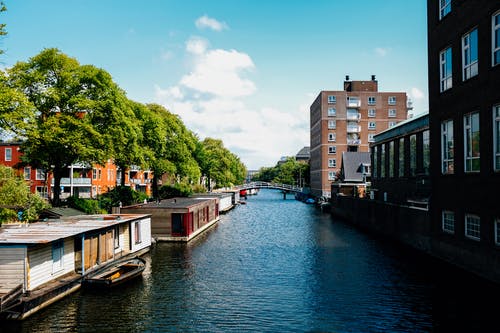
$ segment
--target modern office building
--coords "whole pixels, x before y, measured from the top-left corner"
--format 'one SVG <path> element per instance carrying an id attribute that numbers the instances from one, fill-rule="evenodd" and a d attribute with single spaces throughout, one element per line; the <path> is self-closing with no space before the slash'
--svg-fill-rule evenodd
<path id="1" fill-rule="evenodd" d="M 459 265 L 496 280 L 500 279 L 500 206 L 497 201 L 500 185 L 500 2 L 488 0 L 428 0 L 428 62 L 431 156 L 431 173 L 432 181 L 431 218 L 435 235 L 434 249 L 441 257 L 452 258 Z"/>
<path id="2" fill-rule="evenodd" d="M 331 197 L 331 183 L 338 178 L 341 165 L 341 159 L 343 152 L 369 152 L 369 145 L 375 134 L 394 126 L 399 122 L 407 119 L 408 105 L 406 92 L 379 92 L 377 79 L 373 74 L 370 81 L 351 81 L 347 75 L 344 84 L 344 89 L 339 91 L 321 91 L 310 107 L 310 160 L 311 194 L 318 197 Z"/>

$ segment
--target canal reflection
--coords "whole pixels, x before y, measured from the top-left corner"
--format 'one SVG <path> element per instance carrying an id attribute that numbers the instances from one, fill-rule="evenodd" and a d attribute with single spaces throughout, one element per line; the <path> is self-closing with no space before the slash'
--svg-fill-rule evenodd
<path id="1" fill-rule="evenodd" d="M 82 291 L 70 296 L 20 323 L 2 325 L 1 331 L 42 332 L 361 332 L 416 332 L 483 331 L 487 324 L 496 325 L 495 307 L 489 307 L 487 302 L 496 302 L 500 293 L 497 287 L 413 251 L 359 230 L 343 222 L 334 220 L 314 207 L 292 199 L 285 200 L 278 191 L 264 190 L 257 195 L 249 197 L 247 205 L 241 205 L 221 217 L 219 224 L 187 245 L 158 243 L 147 256 L 147 267 L 141 279 L 110 291 Z"/>

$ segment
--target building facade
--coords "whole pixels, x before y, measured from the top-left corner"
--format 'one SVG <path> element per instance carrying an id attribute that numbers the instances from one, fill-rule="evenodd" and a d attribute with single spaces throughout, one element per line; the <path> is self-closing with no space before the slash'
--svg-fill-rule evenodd
<path id="1" fill-rule="evenodd" d="M 428 0 L 428 61 L 431 155 L 432 194 L 431 217 L 436 242 L 434 246 L 442 257 L 454 257 L 458 265 L 467 267 L 479 274 L 496 280 L 500 279 L 500 253 L 500 207 L 497 201 L 497 196 L 500 185 L 500 2 L 488 0 Z"/>
<path id="2" fill-rule="evenodd" d="M 331 197 L 331 183 L 337 179 L 340 169 L 342 152 L 369 152 L 369 144 L 373 141 L 374 135 L 395 125 L 400 122 L 407 119 L 408 105 L 406 92 L 378 92 L 378 82 L 373 75 L 371 81 L 351 81 L 347 75 L 344 84 L 344 90 L 338 91 L 321 91 L 310 107 L 310 174 L 311 194 L 318 197 Z"/>

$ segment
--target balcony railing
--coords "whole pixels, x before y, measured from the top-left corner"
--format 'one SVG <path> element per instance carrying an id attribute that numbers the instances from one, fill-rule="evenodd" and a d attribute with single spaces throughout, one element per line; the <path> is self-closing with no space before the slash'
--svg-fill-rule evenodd
<path id="1" fill-rule="evenodd" d="M 361 126 L 347 126 L 347 132 L 350 133 L 357 133 L 361 132 Z"/>
<path id="2" fill-rule="evenodd" d="M 347 107 L 359 108 L 361 105 L 361 100 L 359 98 L 355 97 L 348 97 L 347 100 Z"/>
<path id="3" fill-rule="evenodd" d="M 350 145 L 360 145 L 361 143 L 361 139 L 347 139 L 347 144 Z"/>
<path id="4" fill-rule="evenodd" d="M 61 178 L 60 186 L 61 185 L 67 186 L 70 185 L 91 185 L 91 178 L 72 178 L 74 179 L 68 178 Z M 54 180 L 52 177 L 51 183 L 52 187 L 54 184 Z"/>
<path id="5" fill-rule="evenodd" d="M 359 113 L 347 113 L 347 117 L 346 115 L 347 120 L 352 120 L 359 121 L 361 118 L 361 114 Z"/>

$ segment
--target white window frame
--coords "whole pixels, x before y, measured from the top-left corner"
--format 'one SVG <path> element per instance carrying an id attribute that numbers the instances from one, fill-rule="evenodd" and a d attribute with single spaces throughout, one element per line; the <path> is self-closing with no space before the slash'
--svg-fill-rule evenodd
<path id="1" fill-rule="evenodd" d="M 5 148 L 5 161 L 12 161 L 12 148 Z"/>
<path id="2" fill-rule="evenodd" d="M 493 161 L 494 165 L 494 170 L 496 171 L 500 171 L 500 104 L 493 106 L 493 120 L 494 148 L 494 157 Z"/>
<path id="3" fill-rule="evenodd" d="M 481 225 L 479 216 L 472 214 L 465 214 L 465 235 L 467 238 L 479 241 L 480 239 L 480 227 Z"/>
<path id="4" fill-rule="evenodd" d="M 440 21 L 442 19 L 451 12 L 451 0 L 439 0 L 439 17 Z"/>
<path id="5" fill-rule="evenodd" d="M 336 172 L 334 171 L 329 171 L 328 174 L 328 180 L 332 181 L 335 180 L 336 176 Z"/>
<path id="6" fill-rule="evenodd" d="M 336 115 L 336 108 L 328 108 L 328 116 L 333 117 L 337 116 Z"/>
<path id="7" fill-rule="evenodd" d="M 35 178 L 37 180 L 45 180 L 45 175 L 43 170 L 41 169 L 36 169 L 36 173 Z"/>
<path id="8" fill-rule="evenodd" d="M 440 69 L 440 92 L 443 92 L 447 90 L 452 88 L 453 83 L 452 76 L 452 47 L 448 47 L 444 49 L 439 53 Z M 450 63 L 449 72 L 447 71 L 448 67 L 448 59 Z M 449 60 L 448 57 L 448 51 L 449 53 Z"/>
<path id="9" fill-rule="evenodd" d="M 463 81 L 467 80 L 477 75 L 478 75 L 478 31 L 477 27 L 470 31 L 462 37 L 462 71 Z M 475 45 L 471 45 L 471 35 L 475 33 Z M 475 48 L 476 59 L 471 59 L 471 54 Z"/>
<path id="10" fill-rule="evenodd" d="M 368 117 L 376 117 L 376 109 L 368 109 Z"/>
<path id="11" fill-rule="evenodd" d="M 397 122 L 393 121 L 389 121 L 391 122 L 388 122 L 388 128 L 391 128 L 397 125 Z"/>
<path id="12" fill-rule="evenodd" d="M 376 97 L 374 96 L 370 96 L 369 95 L 367 104 L 370 105 L 376 105 Z"/>
<path id="13" fill-rule="evenodd" d="M 497 34 L 500 35 L 500 11 L 497 11 L 492 17 L 492 66 L 496 66 L 496 65 L 500 64 L 500 39 L 497 44 L 497 42 L 496 38 L 495 38 Z M 498 53 L 498 61 L 496 61 L 497 57 L 496 56 Z M 498 23 L 496 23 L 497 18 L 498 19 Z"/>
<path id="14" fill-rule="evenodd" d="M 368 133 L 368 142 L 372 142 L 376 141 L 374 139 L 375 134 L 373 133 Z"/>
<path id="15" fill-rule="evenodd" d="M 336 129 L 336 120 L 328 120 L 328 129 Z"/>
<path id="16" fill-rule="evenodd" d="M 336 154 L 336 146 L 328 146 L 328 154 Z"/>
<path id="17" fill-rule="evenodd" d="M 389 96 L 388 99 L 388 104 L 391 105 L 396 105 L 396 96 Z"/>
<path id="18" fill-rule="evenodd" d="M 331 142 L 336 142 L 336 133 L 328 133 L 328 141 Z"/>
<path id="19" fill-rule="evenodd" d="M 477 132 L 473 126 L 473 117 L 477 117 L 477 123 L 479 127 L 480 125 L 479 112 L 473 112 L 464 115 L 463 119 L 464 123 L 464 170 L 466 173 L 473 172 L 480 172 L 480 152 L 479 148 L 480 142 L 478 142 L 478 152 L 473 151 L 473 133 L 480 133 L 480 127 L 477 128 Z M 477 168 L 473 169 L 475 159 L 479 161 Z M 476 152 L 478 156 L 474 156 Z"/>
<path id="20" fill-rule="evenodd" d="M 451 211 L 443 210 L 442 213 L 442 231 L 447 233 L 454 234 L 455 232 L 455 213 Z"/>
<path id="21" fill-rule="evenodd" d="M 454 155 L 455 151 L 454 146 L 455 145 L 454 141 L 453 132 L 454 132 L 453 125 L 453 119 L 449 119 L 441 122 L 441 170 L 442 174 L 454 174 Z M 449 149 L 448 144 L 451 141 L 452 145 L 451 149 L 453 156 L 450 157 L 448 153 Z M 451 123 L 451 134 L 449 130 L 450 128 L 449 126 Z M 451 135 L 451 140 L 450 139 Z"/>
<path id="22" fill-rule="evenodd" d="M 396 117 L 397 114 L 397 110 L 395 109 L 388 109 L 388 117 Z"/>
<path id="23" fill-rule="evenodd" d="M 368 129 L 371 130 L 375 130 L 376 128 L 376 122 L 368 122 Z"/>
<path id="24" fill-rule="evenodd" d="M 331 168 L 336 168 L 336 159 L 334 158 L 329 158 L 328 161 L 328 167 Z"/>
<path id="25" fill-rule="evenodd" d="M 30 180 L 31 178 L 31 167 L 27 166 L 29 167 L 24 167 L 24 180 Z"/>
<path id="26" fill-rule="evenodd" d="M 335 104 L 336 102 L 336 96 L 334 95 L 328 95 L 328 104 Z"/>

